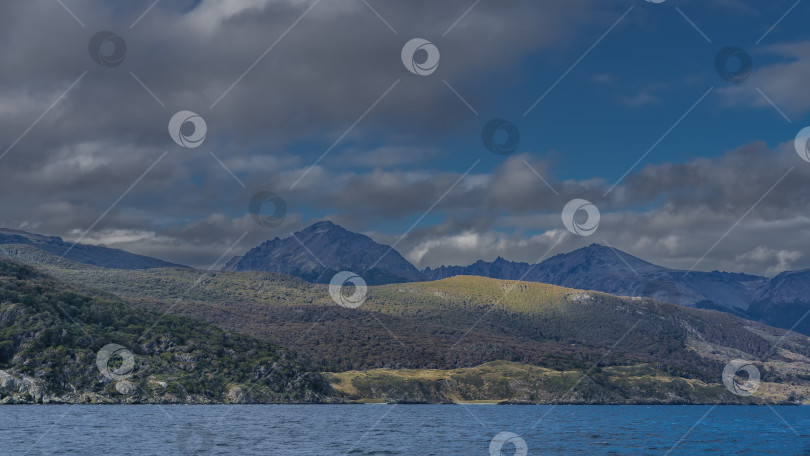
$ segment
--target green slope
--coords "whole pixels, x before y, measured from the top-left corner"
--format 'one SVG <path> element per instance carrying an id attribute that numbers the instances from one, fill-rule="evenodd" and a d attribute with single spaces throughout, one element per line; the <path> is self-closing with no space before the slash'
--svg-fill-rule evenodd
<path id="1" fill-rule="evenodd" d="M 307 370 L 294 355 L 267 343 L 237 334 L 229 334 L 214 326 L 186 318 L 161 315 L 136 309 L 125 303 L 102 298 L 56 281 L 25 266 L 0 259 L 0 403 L 50 402 L 141 402 L 164 403 L 253 402 L 302 402 L 327 400 L 331 392 L 320 375 Z M 106 378 L 96 364 L 97 352 L 109 343 L 120 344 L 134 355 L 134 367 L 129 378 Z M 123 359 L 112 357 L 110 369 L 119 368 Z"/>

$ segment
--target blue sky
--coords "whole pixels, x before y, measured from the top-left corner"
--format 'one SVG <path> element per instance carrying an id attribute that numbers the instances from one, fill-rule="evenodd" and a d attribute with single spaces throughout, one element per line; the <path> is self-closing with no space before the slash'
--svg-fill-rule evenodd
<path id="1" fill-rule="evenodd" d="M 676 1 L 657 5 L 639 5 L 634 18 L 620 25 L 593 50 L 522 124 L 527 144 L 537 144 L 539 149 L 566 151 L 558 169 L 561 176 L 581 179 L 596 176 L 611 180 L 618 179 L 637 158 L 658 140 L 677 119 L 712 86 L 721 89 L 731 83 L 719 78 L 713 66 L 716 53 L 725 46 L 735 46 L 756 51 L 754 44 L 785 10 L 781 2 L 759 2 L 757 12 L 733 11 L 710 6 L 708 2 L 684 2 L 682 10 L 713 41 L 709 44 L 675 9 Z M 788 124 L 774 109 L 727 106 L 723 96 L 715 91 L 700 105 L 650 155 L 646 163 L 689 160 L 697 156 L 706 157 L 716 156 L 748 142 L 762 139 L 774 146 L 796 135 L 796 126 L 806 121 L 806 113 L 791 113 L 795 125 Z M 513 103 L 519 103 L 521 93 L 531 93 L 533 87 L 549 87 L 558 75 L 565 71 L 568 60 L 588 42 L 578 39 L 579 43 L 561 59 L 535 58 L 528 61 L 526 67 L 532 77 L 515 89 Z M 807 8 L 801 6 L 760 44 L 807 39 L 807 32 L 802 29 L 802 13 L 807 14 Z M 767 63 L 767 57 L 756 55 L 755 63 Z M 755 80 L 743 84 L 754 90 Z M 605 77 L 609 82 L 594 82 Z"/>
<path id="2" fill-rule="evenodd" d="M 736 46 L 748 50 L 754 57 L 756 66 L 780 61 L 777 57 L 765 54 L 767 45 L 808 40 L 810 34 L 802 26 L 802 18 L 810 9 L 807 5 L 799 5 L 758 45 L 754 45 L 794 2 L 762 2 L 749 11 L 741 7 L 726 7 L 716 2 L 671 2 L 665 3 L 617 2 L 614 15 L 580 31 L 570 40 L 553 49 L 525 55 L 517 64 L 488 78 L 475 73 L 469 80 L 452 81 L 453 86 L 474 106 L 485 104 L 478 116 L 472 115 L 449 128 L 439 139 L 445 154 L 431 164 L 463 171 L 469 163 L 459 159 L 469 156 L 483 158 L 482 167 L 494 168 L 500 157 L 490 155 L 481 146 L 477 132 L 489 118 L 502 117 L 518 125 L 521 132 L 521 149 L 547 155 L 555 161 L 554 174 L 561 179 L 583 179 L 598 177 L 611 181 L 617 179 L 674 124 L 676 120 L 712 86 L 716 89 L 650 155 L 642 164 L 689 160 L 698 157 L 718 156 L 749 142 L 762 140 L 773 146 L 792 138 L 808 119 L 807 112 L 789 112 L 790 124 L 772 107 L 730 106 L 721 89 L 735 84 L 719 78 L 714 66 L 715 55 L 725 46 Z M 523 113 L 564 74 L 632 3 L 635 8 L 524 118 Z M 710 44 L 675 8 L 680 8 L 711 40 Z M 756 80 L 749 80 L 741 85 L 756 91 Z M 463 113 L 468 109 L 459 102 L 457 109 Z"/>

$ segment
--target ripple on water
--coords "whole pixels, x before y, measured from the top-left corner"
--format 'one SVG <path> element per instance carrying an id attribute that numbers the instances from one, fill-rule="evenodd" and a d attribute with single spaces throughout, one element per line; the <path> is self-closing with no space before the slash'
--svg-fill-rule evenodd
<path id="1" fill-rule="evenodd" d="M 556 455 L 584 454 L 593 455 L 641 455 L 666 453 L 689 431 L 688 436 L 676 446 L 671 455 L 721 454 L 799 456 L 810 456 L 810 407 L 717 407 L 695 426 L 709 408 L 701 406 L 656 407 L 562 406 L 551 409 L 545 406 L 510 406 L 468 407 L 421 405 L 382 406 L 292 406 L 271 405 L 267 406 L 161 406 L 103 406 L 0 406 L 0 454 L 101 454 L 146 455 L 182 454 L 180 441 L 190 438 L 201 449 L 193 454 L 285 455 L 290 454 L 327 455 L 488 455 L 491 438 L 503 431 L 515 433 L 525 440 L 531 454 Z M 791 427 L 801 434 L 797 437 Z"/>

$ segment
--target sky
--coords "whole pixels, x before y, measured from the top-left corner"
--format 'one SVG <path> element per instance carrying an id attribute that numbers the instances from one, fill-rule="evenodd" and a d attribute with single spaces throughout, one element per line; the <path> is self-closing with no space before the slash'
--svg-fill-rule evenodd
<path id="1" fill-rule="evenodd" d="M 443 0 L 164 0 L 160 1 L 14 0 L 0 4 L 0 226 L 109 246 L 198 267 L 215 267 L 268 239 L 286 236 L 317 221 L 328 220 L 394 247 L 418 267 L 465 264 L 497 258 L 533 262 L 594 243 L 609 245 L 658 264 L 683 269 L 735 271 L 772 276 L 783 271 L 810 268 L 809 163 L 798 154 L 793 140 L 810 122 L 810 32 L 805 25 L 810 3 L 793 0 L 622 0 Z M 574 224 L 563 221 L 564 208 L 573 200 L 583 200 L 598 209 L 598 226 L 584 234 L 570 227 L 592 227 L 594 214 L 571 212 Z M 258 205 L 265 218 L 257 222 L 250 209 L 251 197 L 273 193 L 285 204 L 282 212 L 269 203 Z"/>

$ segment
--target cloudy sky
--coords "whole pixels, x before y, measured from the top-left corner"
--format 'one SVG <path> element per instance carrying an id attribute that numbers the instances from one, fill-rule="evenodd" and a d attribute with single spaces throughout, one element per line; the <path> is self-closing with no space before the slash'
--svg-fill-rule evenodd
<path id="1" fill-rule="evenodd" d="M 797 154 L 793 139 L 810 123 L 810 31 L 806 26 L 810 3 L 791 0 L 668 0 L 658 3 L 641 0 L 365 0 L 149 0 L 124 2 L 85 0 L 13 0 L 0 3 L 0 185 L 0 226 L 112 246 L 201 268 L 324 218 L 392 245 L 419 267 L 469 263 L 497 258 L 535 262 L 545 253 L 562 253 L 594 242 L 610 245 L 659 264 L 686 269 L 738 271 L 770 275 L 789 269 L 810 268 L 810 164 Z M 587 237 L 569 233 L 560 215 L 567 202 L 580 198 L 595 204 L 601 216 L 597 232 Z M 280 225 L 269 228 L 256 223 L 247 210 L 251 197 L 262 190 L 282 196 L 288 208 Z M 200 133 L 187 123 L 172 138 L 169 121 L 179 111 L 191 111 L 205 121 L 206 137 L 192 148 L 174 141 Z M 417 75 L 403 64 L 403 47 L 415 37 L 433 43 L 405 61 L 418 64 L 437 56 L 439 65 Z M 496 129 L 493 143 L 519 138 L 510 154 L 494 154 L 483 144 L 492 119 L 504 119 L 512 129 Z M 736 55 L 718 69 L 717 54 L 729 46 L 740 48 Z"/>

